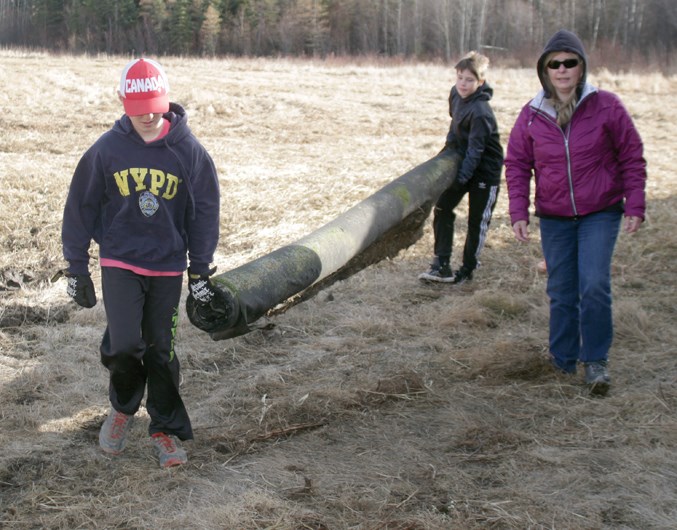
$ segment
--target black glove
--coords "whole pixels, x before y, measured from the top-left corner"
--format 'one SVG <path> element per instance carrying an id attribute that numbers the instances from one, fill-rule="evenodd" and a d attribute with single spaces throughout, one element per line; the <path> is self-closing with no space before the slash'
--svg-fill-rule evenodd
<path id="1" fill-rule="evenodd" d="M 438 154 L 444 153 L 445 151 L 450 154 L 454 153 L 459 151 L 458 141 L 454 138 L 454 139 L 446 141 L 444 146 L 440 151 Z"/>
<path id="2" fill-rule="evenodd" d="M 454 191 L 458 191 L 462 190 L 466 186 L 467 182 L 461 182 L 457 177 L 453 182 L 450 187 L 450 189 Z"/>
<path id="3" fill-rule="evenodd" d="M 204 274 L 194 274 L 188 271 L 188 276 L 189 280 L 188 284 L 190 293 L 198 306 L 209 306 L 211 302 L 217 298 L 218 294 L 216 289 L 210 279 L 210 277 L 217 269 L 213 268 Z"/>
<path id="4" fill-rule="evenodd" d="M 63 276 L 67 278 L 67 287 L 66 292 L 79 306 L 86 308 L 90 308 L 95 306 L 97 302 L 95 288 L 90 275 L 86 274 L 73 274 L 65 270 L 59 270 L 50 281 L 54 282 Z"/>
<path id="5" fill-rule="evenodd" d="M 444 147 L 439 151 L 438 155 L 446 152 L 450 154 L 454 151 L 454 147 L 453 144 L 449 143 L 445 143 Z"/>
<path id="6" fill-rule="evenodd" d="M 201 329 L 211 331 L 222 325 L 226 325 L 235 315 L 237 308 L 235 300 L 212 283 L 209 277 L 215 273 L 216 267 L 203 274 L 194 274 L 188 271 L 189 296 L 187 300 L 187 308 L 191 322 Z"/>

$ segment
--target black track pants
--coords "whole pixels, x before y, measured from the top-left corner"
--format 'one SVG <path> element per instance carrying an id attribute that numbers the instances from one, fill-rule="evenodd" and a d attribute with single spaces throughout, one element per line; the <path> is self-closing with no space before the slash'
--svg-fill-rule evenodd
<path id="1" fill-rule="evenodd" d="M 147 385 L 146 407 L 151 419 L 148 433 L 162 432 L 175 435 L 183 440 L 192 439 L 193 435 L 190 420 L 179 392 L 180 365 L 174 350 L 174 344 L 183 276 L 166 276 L 160 277 L 142 276 L 128 270 L 112 267 L 102 267 L 103 298 L 107 317 L 107 326 L 100 349 L 102 363 L 110 372 L 109 396 L 113 409 L 131 415 L 138 411 Z"/>
<path id="2" fill-rule="evenodd" d="M 470 270 L 474 270 L 478 265 L 478 258 L 484 246 L 493 212 L 497 201 L 499 186 L 473 180 L 467 185 L 457 190 L 451 188 L 442 193 L 434 209 L 433 225 L 434 237 L 434 252 L 442 261 L 450 259 L 453 247 L 455 214 L 454 210 L 467 192 L 468 194 L 468 226 L 463 255 L 463 265 Z"/>

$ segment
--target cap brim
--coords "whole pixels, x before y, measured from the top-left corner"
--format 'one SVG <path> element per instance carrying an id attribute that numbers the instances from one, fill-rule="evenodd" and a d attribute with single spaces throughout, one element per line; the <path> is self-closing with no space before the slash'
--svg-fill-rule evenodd
<path id="1" fill-rule="evenodd" d="M 161 96 L 149 99 L 142 99 L 136 100 L 128 97 L 123 99 L 123 106 L 127 115 L 132 116 L 161 113 L 163 114 L 169 111 L 169 99 L 168 95 Z"/>

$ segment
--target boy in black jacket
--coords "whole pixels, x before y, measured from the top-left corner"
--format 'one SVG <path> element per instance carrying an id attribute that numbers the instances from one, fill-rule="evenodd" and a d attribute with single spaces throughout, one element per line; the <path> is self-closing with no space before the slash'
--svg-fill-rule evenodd
<path id="1" fill-rule="evenodd" d="M 503 158 L 503 151 L 500 141 L 496 119 L 489 103 L 494 91 L 485 80 L 489 61 L 487 57 L 473 51 L 462 58 L 455 66 L 457 78 L 449 97 L 449 111 L 452 119 L 444 149 L 451 149 L 460 153 L 462 157 L 455 181 L 440 197 L 434 209 L 433 225 L 434 237 L 434 255 L 429 271 L 419 274 L 419 279 L 426 282 L 439 282 L 459 284 L 472 279 L 474 270 L 479 266 L 478 258 L 483 247 L 498 195 Z M 454 209 L 467 192 L 469 197 L 468 226 L 461 267 L 454 273 L 451 267 L 455 215 Z"/>
<path id="2" fill-rule="evenodd" d="M 179 304 L 184 272 L 189 261 L 189 287 L 198 304 L 208 304 L 215 293 L 209 278 L 210 266 L 219 236 L 219 185 L 215 167 L 210 156 L 188 128 L 186 113 L 180 105 L 169 102 L 167 77 L 161 66 L 151 59 L 137 59 L 127 64 L 122 73 L 118 94 L 126 113 L 84 153 L 74 173 L 63 215 L 62 237 L 64 257 L 70 264 L 64 273 L 68 280 L 67 293 L 82 307 L 91 307 L 96 304 L 95 289 L 89 273 L 89 249 L 92 239 L 98 244 L 107 324 L 100 349 L 101 361 L 109 371 L 109 397 L 112 408 L 101 428 L 99 440 L 102 451 L 117 455 L 125 448 L 130 427 L 147 388 L 146 408 L 150 416 L 149 434 L 162 468 L 187 463 L 187 456 L 179 441 L 193 439 L 190 420 L 179 392 L 179 362 L 174 349 Z"/>

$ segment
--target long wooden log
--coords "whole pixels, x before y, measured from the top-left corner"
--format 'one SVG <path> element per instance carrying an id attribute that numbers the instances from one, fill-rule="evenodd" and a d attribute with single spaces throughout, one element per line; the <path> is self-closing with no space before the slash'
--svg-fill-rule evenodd
<path id="1" fill-rule="evenodd" d="M 400 250 L 413 244 L 421 237 L 424 224 L 439 195 L 452 184 L 456 176 L 459 159 L 458 155 L 446 150 L 406 173 L 311 234 L 244 265 L 213 277 L 212 281 L 231 305 L 223 318 L 204 320 L 190 295 L 187 300 L 187 312 L 192 323 L 209 334 L 215 340 L 229 339 L 246 333 L 259 326 L 254 323 L 262 317 L 281 313 L 293 305 L 308 299 L 333 283 L 346 278 L 374 263 L 396 255 Z"/>

